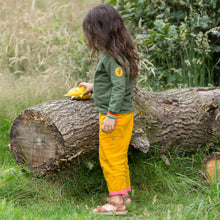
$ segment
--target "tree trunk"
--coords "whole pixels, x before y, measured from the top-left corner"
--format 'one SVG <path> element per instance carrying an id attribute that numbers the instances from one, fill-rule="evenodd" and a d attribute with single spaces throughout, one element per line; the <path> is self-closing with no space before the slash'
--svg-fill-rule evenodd
<path id="1" fill-rule="evenodd" d="M 168 92 L 146 92 L 138 88 L 134 89 L 135 97 L 135 102 L 136 110 L 134 116 L 134 128 L 131 145 L 143 152 L 147 153 L 150 146 L 158 146 L 162 155 L 173 148 L 180 150 L 194 151 L 200 146 L 204 146 L 219 143 L 220 139 L 220 119 L 218 107 L 220 100 L 220 88 L 195 88 L 185 89 Z M 20 163 L 28 163 L 31 169 L 39 174 L 45 174 L 51 171 L 58 169 L 61 164 L 71 161 L 79 155 L 98 150 L 98 112 L 95 107 L 93 99 L 83 101 L 61 100 L 50 101 L 24 110 L 15 120 L 12 126 L 10 134 L 10 145 L 17 162 Z"/>

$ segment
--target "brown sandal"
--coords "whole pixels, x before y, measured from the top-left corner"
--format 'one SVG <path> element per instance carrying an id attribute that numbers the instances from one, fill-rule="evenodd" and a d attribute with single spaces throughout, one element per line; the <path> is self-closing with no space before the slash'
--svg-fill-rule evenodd
<path id="1" fill-rule="evenodd" d="M 96 206 L 98 207 L 94 210 L 92 211 L 95 213 L 101 214 L 112 215 L 123 215 L 127 214 L 127 210 L 125 208 L 125 204 L 123 202 L 121 203 L 120 204 L 112 201 L 109 201 L 108 204 L 109 204 L 116 207 L 114 210 L 108 210 L 106 209 L 102 206 Z"/>
<path id="2" fill-rule="evenodd" d="M 122 195 L 122 197 L 125 205 L 126 204 L 130 204 L 131 203 L 131 199 L 129 195 Z"/>

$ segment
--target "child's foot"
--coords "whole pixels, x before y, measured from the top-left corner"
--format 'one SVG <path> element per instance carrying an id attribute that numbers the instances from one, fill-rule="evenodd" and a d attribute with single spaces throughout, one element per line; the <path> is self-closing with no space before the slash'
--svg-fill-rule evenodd
<path id="1" fill-rule="evenodd" d="M 131 203 L 131 199 L 129 195 L 128 194 L 126 195 L 122 195 L 123 201 L 125 205 L 126 205 Z M 105 197 L 100 199 L 101 201 L 105 201 L 109 202 L 111 198 L 112 197 L 107 196 Z"/>
<path id="2" fill-rule="evenodd" d="M 122 195 L 122 197 L 125 205 L 126 204 L 130 204 L 131 203 L 131 199 L 129 195 L 128 194 L 126 195 Z"/>

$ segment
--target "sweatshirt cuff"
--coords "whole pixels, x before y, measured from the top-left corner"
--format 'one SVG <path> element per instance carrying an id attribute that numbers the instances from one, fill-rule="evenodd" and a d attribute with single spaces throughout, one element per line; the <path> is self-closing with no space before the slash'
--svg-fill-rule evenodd
<path id="1" fill-rule="evenodd" d="M 114 119 L 118 118 L 117 117 L 117 114 L 111 113 L 109 110 L 107 113 L 107 117 Z"/>

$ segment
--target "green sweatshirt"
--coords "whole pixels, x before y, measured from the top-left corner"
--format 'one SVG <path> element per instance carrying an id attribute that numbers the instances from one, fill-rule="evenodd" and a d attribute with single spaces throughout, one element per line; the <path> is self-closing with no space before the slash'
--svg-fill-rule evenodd
<path id="1" fill-rule="evenodd" d="M 94 86 L 93 90 L 95 103 L 98 109 L 101 114 L 107 114 L 108 111 L 115 114 L 133 112 L 134 110 L 133 94 L 132 91 L 134 83 L 129 74 L 125 72 L 125 68 L 121 66 L 117 63 L 113 57 L 104 54 L 100 60 L 97 66 L 94 81 Z M 122 61 L 121 57 L 117 58 Z"/>

